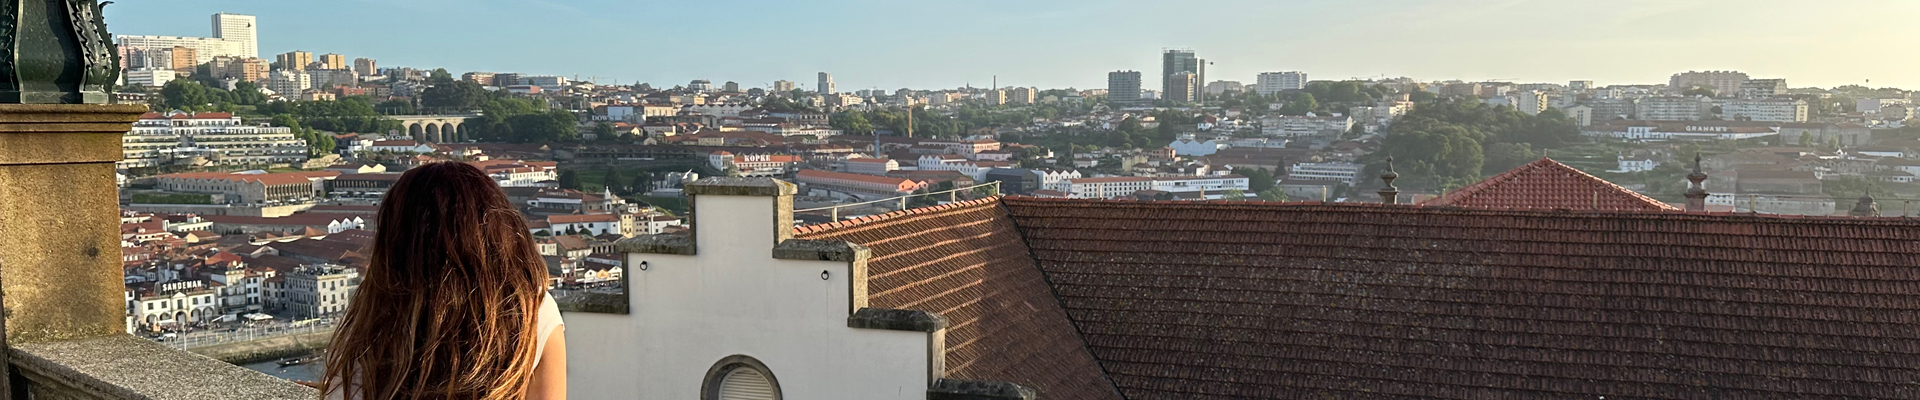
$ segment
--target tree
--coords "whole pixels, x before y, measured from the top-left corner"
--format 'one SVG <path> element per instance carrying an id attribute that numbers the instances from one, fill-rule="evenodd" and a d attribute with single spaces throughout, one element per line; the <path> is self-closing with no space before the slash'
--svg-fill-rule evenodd
<path id="1" fill-rule="evenodd" d="M 443 68 L 437 68 L 429 72 L 429 80 L 435 85 L 441 85 L 455 82 L 454 79 L 450 72 Z"/>
<path id="2" fill-rule="evenodd" d="M 1495 143 L 1486 146 L 1484 152 L 1485 161 L 1482 172 L 1485 176 L 1501 173 L 1537 160 L 1539 157 L 1529 145 L 1521 143 Z"/>
<path id="3" fill-rule="evenodd" d="M 1263 201 L 1274 202 L 1283 202 L 1288 201 L 1288 197 L 1284 190 L 1278 187 L 1274 187 L 1266 190 L 1257 192 L 1257 196 Z"/>
<path id="4" fill-rule="evenodd" d="M 1229 189 L 1222 193 L 1219 200 L 1228 201 L 1242 201 L 1246 200 L 1246 195 L 1244 191 L 1237 189 Z"/>
<path id="5" fill-rule="evenodd" d="M 411 103 L 405 100 L 394 99 L 378 103 L 375 107 L 378 112 L 385 115 L 412 115 L 416 113 L 415 109 Z"/>
<path id="6" fill-rule="evenodd" d="M 724 176 L 731 177 L 739 177 L 743 176 L 742 172 L 738 166 L 732 163 L 727 163 L 723 171 Z"/>
<path id="7" fill-rule="evenodd" d="M 643 171 L 633 177 L 631 182 L 628 187 L 633 193 L 644 194 L 650 193 L 653 189 L 653 180 L 651 172 Z"/>
<path id="8" fill-rule="evenodd" d="M 569 189 L 580 190 L 580 183 L 576 173 L 572 170 L 563 170 L 559 172 L 558 181 L 560 188 L 565 189 Z"/>
<path id="9" fill-rule="evenodd" d="M 423 91 L 420 96 L 421 107 L 436 112 L 463 112 L 478 109 L 490 100 L 489 96 L 485 89 L 477 84 L 469 82 L 449 82 L 437 84 Z"/>
<path id="10" fill-rule="evenodd" d="M 604 121 L 596 122 L 593 128 L 593 132 L 596 136 L 596 140 L 610 140 L 615 138 L 615 129 L 612 123 Z"/>
<path id="11" fill-rule="evenodd" d="M 830 119 L 830 126 L 841 131 L 846 134 L 853 135 L 871 135 L 874 131 L 874 126 L 868 120 L 863 112 L 848 111 L 835 114 Z M 898 132 L 903 135 L 905 132 Z"/>
<path id="12" fill-rule="evenodd" d="M 171 109 L 177 109 L 187 111 L 195 111 L 211 109 L 214 97 L 209 93 L 209 89 L 200 83 L 189 80 L 176 79 L 164 85 L 160 93 L 165 106 Z"/>
<path id="13" fill-rule="evenodd" d="M 624 183 L 630 183 L 621 174 L 618 168 L 609 166 L 606 171 L 602 183 L 607 189 L 616 193 L 626 193 L 631 188 L 624 188 L 620 186 Z"/>
<path id="14" fill-rule="evenodd" d="M 1802 147 L 1814 147 L 1814 142 L 1813 135 L 1805 133 L 1802 133 L 1799 138 L 1798 144 Z"/>
<path id="15" fill-rule="evenodd" d="M 1682 96 L 1692 97 L 1697 96 L 1714 97 L 1716 93 L 1714 87 L 1710 85 L 1697 85 L 1683 91 Z"/>
<path id="16" fill-rule="evenodd" d="M 1263 168 L 1248 168 L 1243 171 L 1236 169 L 1235 172 L 1249 179 L 1249 191 L 1257 193 L 1272 189 L 1275 185 L 1276 180 L 1272 174 Z"/>

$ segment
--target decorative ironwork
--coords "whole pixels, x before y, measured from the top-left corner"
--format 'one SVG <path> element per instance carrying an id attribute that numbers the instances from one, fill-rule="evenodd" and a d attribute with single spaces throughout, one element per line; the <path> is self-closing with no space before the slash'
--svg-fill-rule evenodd
<path id="1" fill-rule="evenodd" d="M 102 17 L 103 3 L 98 0 L 0 0 L 0 43 L 0 103 L 36 103 L 107 104 L 120 71 L 118 51 Z"/>

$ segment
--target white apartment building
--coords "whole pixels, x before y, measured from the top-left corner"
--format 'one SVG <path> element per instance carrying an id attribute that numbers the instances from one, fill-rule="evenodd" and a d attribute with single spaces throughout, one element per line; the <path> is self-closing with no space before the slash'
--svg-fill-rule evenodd
<path id="1" fill-rule="evenodd" d="M 1347 116 L 1318 116 L 1310 113 L 1305 116 L 1287 116 L 1269 117 L 1261 119 L 1262 133 L 1267 136 L 1282 137 L 1317 136 L 1337 136 L 1351 129 L 1354 123 L 1353 117 Z"/>
<path id="2" fill-rule="evenodd" d="M 352 268 L 329 264 L 316 264 L 298 267 L 286 276 L 287 310 L 297 319 L 308 319 L 340 314 L 346 310 L 350 300 L 360 282 L 360 277 L 357 271 Z"/>
<path id="3" fill-rule="evenodd" d="M 309 89 L 331 90 L 337 85 L 357 85 L 360 76 L 354 71 L 350 69 L 312 69 L 305 71 L 309 78 Z"/>
<path id="4" fill-rule="evenodd" d="M 1757 98 L 1725 101 L 1721 106 L 1722 110 L 1721 115 L 1723 119 L 1733 121 L 1794 122 L 1806 122 L 1809 117 L 1809 106 L 1804 100 L 1776 98 Z"/>
<path id="5" fill-rule="evenodd" d="M 558 76 L 521 76 L 518 79 L 522 85 L 538 86 L 544 91 L 562 91 L 568 86 L 569 82 L 567 78 Z"/>
<path id="6" fill-rule="evenodd" d="M 142 116 L 123 137 L 123 160 L 116 164 L 122 169 L 165 165 L 179 159 L 195 158 L 212 165 L 249 165 L 305 162 L 308 158 L 307 143 L 293 135 L 290 128 L 280 127 L 243 125 L 239 118 L 227 113 L 204 113 L 192 114 L 176 111 L 168 114 L 150 113 Z"/>
<path id="7" fill-rule="evenodd" d="M 275 270 L 263 268 L 256 272 L 243 267 L 208 273 L 208 279 L 219 284 L 215 288 L 219 310 L 224 315 L 237 317 L 243 314 L 261 312 L 264 308 L 264 295 L 262 283 L 275 275 Z"/>
<path id="8" fill-rule="evenodd" d="M 546 187 L 555 185 L 557 178 L 557 162 L 549 161 L 492 160 L 468 163 L 482 169 L 502 187 Z"/>
<path id="9" fill-rule="evenodd" d="M 209 62 L 215 57 L 223 56 L 244 58 L 255 57 L 247 53 L 247 43 L 231 40 L 216 38 L 169 36 L 131 35 L 116 35 L 118 47 L 130 49 L 135 48 L 146 48 L 150 49 L 180 47 L 195 49 L 195 63 L 199 64 Z"/>
<path id="10" fill-rule="evenodd" d="M 1532 115 L 1537 115 L 1547 109 L 1549 105 L 1548 93 L 1543 91 L 1535 90 L 1530 91 L 1519 91 L 1509 92 L 1508 96 L 1514 98 L 1513 106 L 1519 111 Z"/>
<path id="11" fill-rule="evenodd" d="M 160 68 L 141 68 L 127 71 L 125 75 L 126 84 L 131 85 L 137 85 L 149 87 L 160 87 L 177 78 L 175 70 Z"/>
<path id="12" fill-rule="evenodd" d="M 311 76 L 306 71 L 292 70 L 274 70 L 268 76 L 266 87 L 283 97 L 291 98 L 296 97 L 304 91 L 313 87 Z"/>
<path id="13" fill-rule="evenodd" d="M 1701 120 L 1706 113 L 1710 112 L 1711 102 L 1704 98 L 1669 96 L 1641 98 L 1635 101 L 1636 119 L 1656 121 L 1690 121 Z"/>
<path id="14" fill-rule="evenodd" d="M 1749 78 L 1747 74 L 1735 71 L 1706 71 L 1702 72 L 1690 71 L 1673 75 L 1670 81 L 1668 90 L 1677 93 L 1695 86 L 1708 86 L 1713 87 L 1717 95 L 1722 94 L 1731 95 L 1739 92 L 1742 86 Z"/>
<path id="15" fill-rule="evenodd" d="M 1912 101 L 1908 99 L 1892 98 L 1886 99 L 1870 98 L 1856 99 L 1856 110 L 1864 112 L 1877 112 L 1886 107 L 1893 106 L 1908 106 L 1912 105 Z"/>
<path id="16" fill-rule="evenodd" d="M 745 104 L 701 104 L 685 106 L 684 110 L 706 115 L 718 117 L 738 117 L 740 113 L 754 108 L 753 106 Z"/>
<path id="17" fill-rule="evenodd" d="M 1228 190 L 1238 190 L 1244 192 L 1249 188 L 1249 179 L 1243 176 L 1230 175 L 1226 176 L 1132 177 L 1103 177 L 1072 179 L 1064 182 L 1069 198 L 1090 199 L 1104 199 L 1131 196 L 1140 191 L 1147 190 L 1156 190 L 1177 194 L 1196 194 L 1207 199 L 1217 199 Z"/>
<path id="18" fill-rule="evenodd" d="M 1263 95 L 1269 95 L 1286 90 L 1297 90 L 1304 89 L 1309 77 L 1304 72 L 1290 71 L 1288 72 L 1267 72 L 1258 74 L 1255 91 Z"/>
<path id="19" fill-rule="evenodd" d="M 258 42 L 256 17 L 251 15 L 217 13 L 212 15 L 212 32 L 214 37 L 239 43 L 238 48 L 241 52 L 240 57 L 258 57 Z"/>
<path id="20" fill-rule="evenodd" d="M 207 280 L 181 280 L 163 283 L 146 282 L 127 285 L 127 301 L 128 315 L 134 317 L 137 325 L 152 329 L 160 326 L 189 324 L 209 321 L 220 316 L 215 292 Z"/>
<path id="21" fill-rule="evenodd" d="M 1351 187 L 1356 185 L 1359 180 L 1359 175 L 1363 168 L 1361 164 L 1338 162 L 1329 163 L 1302 163 L 1294 165 L 1288 175 L 1287 180 L 1313 180 L 1340 181 Z"/>

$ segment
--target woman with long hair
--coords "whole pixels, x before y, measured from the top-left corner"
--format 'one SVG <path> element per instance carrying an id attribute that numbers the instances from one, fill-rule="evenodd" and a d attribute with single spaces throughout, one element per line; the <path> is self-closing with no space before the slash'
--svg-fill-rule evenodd
<path id="1" fill-rule="evenodd" d="M 329 346 L 321 390 L 324 398 L 350 400 L 449 399 L 502 400 L 550 400 L 566 398 L 565 344 L 559 310 L 546 290 L 549 274 L 523 218 L 494 181 L 477 168 L 461 163 L 448 162 L 423 165 L 404 173 L 389 190 L 379 206 L 375 238 L 363 277 Z"/>

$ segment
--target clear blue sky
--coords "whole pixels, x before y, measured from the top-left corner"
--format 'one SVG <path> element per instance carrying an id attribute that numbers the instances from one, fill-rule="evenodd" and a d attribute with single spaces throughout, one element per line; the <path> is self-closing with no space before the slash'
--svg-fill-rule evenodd
<path id="1" fill-rule="evenodd" d="M 1103 88 L 1106 71 L 1133 69 L 1152 75 L 1160 68 L 1158 53 L 1164 47 L 1191 48 L 1214 63 L 1208 79 L 1251 82 L 1259 71 L 1302 70 L 1316 80 L 1403 75 L 1422 80 L 1461 79 L 1554 83 L 1583 78 L 1605 84 L 1663 83 L 1673 72 L 1733 68 L 1760 78 L 1787 78 L 1793 87 L 1859 84 L 1920 89 L 1916 54 L 1907 43 L 1920 35 L 1920 0 L 1024 0 L 909 1 L 889 0 L 714 0 L 680 1 L 584 0 L 340 0 L 316 2 L 265 0 L 121 0 L 106 8 L 110 29 L 117 34 L 210 36 L 210 14 L 222 12 L 258 15 L 263 56 L 294 50 L 375 58 L 381 65 L 578 76 L 670 86 L 701 78 L 758 88 L 781 78 L 811 89 L 816 71 L 833 72 L 840 89 L 986 87 L 995 74 L 1002 85 Z"/>

